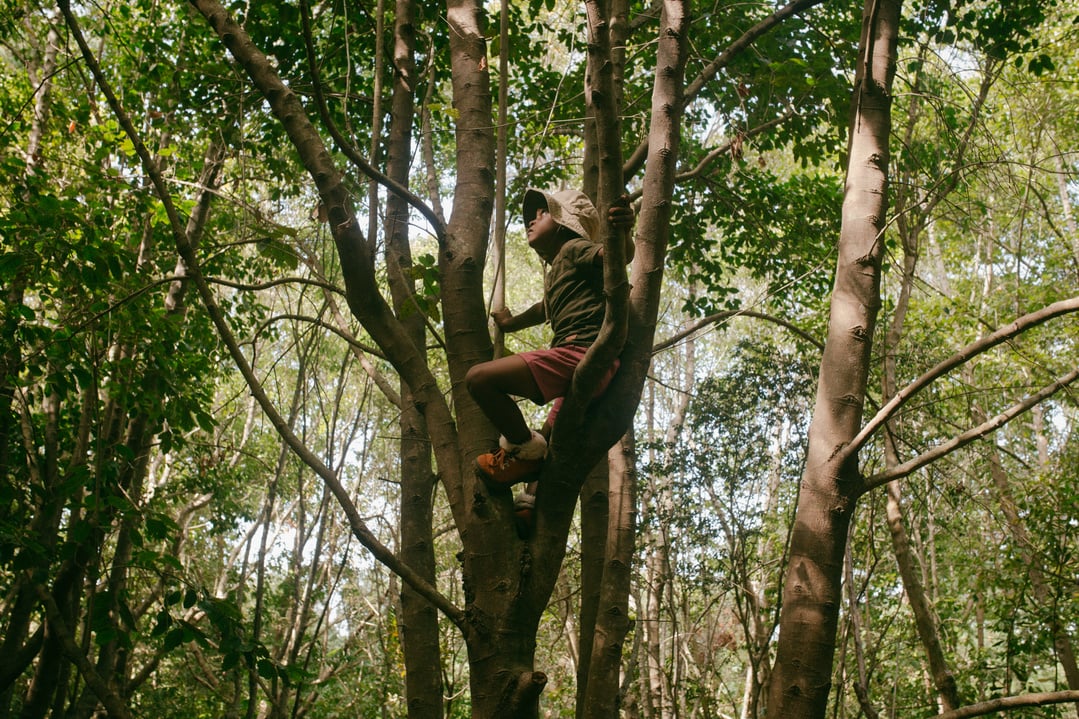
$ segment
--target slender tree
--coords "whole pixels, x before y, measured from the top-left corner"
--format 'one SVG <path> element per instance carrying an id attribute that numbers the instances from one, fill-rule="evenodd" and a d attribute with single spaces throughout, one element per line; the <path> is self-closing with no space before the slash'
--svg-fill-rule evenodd
<path id="1" fill-rule="evenodd" d="M 856 458 L 840 451 L 854 439 L 860 429 L 870 366 L 870 350 L 880 303 L 880 272 L 886 214 L 892 86 L 895 70 L 901 2 L 887 0 L 865 4 L 851 113 L 846 186 L 835 283 L 831 297 L 828 334 L 824 347 L 809 442 L 808 457 L 793 528 L 789 563 L 784 584 L 780 633 L 768 697 L 769 718 L 824 717 L 829 694 L 841 595 L 840 590 L 849 524 L 857 497 L 864 490 Z"/>

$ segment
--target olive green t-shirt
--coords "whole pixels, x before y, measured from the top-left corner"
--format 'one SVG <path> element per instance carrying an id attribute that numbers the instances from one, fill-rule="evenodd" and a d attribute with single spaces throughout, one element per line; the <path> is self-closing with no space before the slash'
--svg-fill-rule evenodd
<path id="1" fill-rule="evenodd" d="M 590 346 L 597 337 L 604 318 L 605 308 L 603 289 L 603 267 L 598 258 L 602 245 L 578 238 L 566 241 L 554 258 L 545 278 L 545 309 L 554 333 L 551 347 L 569 344 Z"/>

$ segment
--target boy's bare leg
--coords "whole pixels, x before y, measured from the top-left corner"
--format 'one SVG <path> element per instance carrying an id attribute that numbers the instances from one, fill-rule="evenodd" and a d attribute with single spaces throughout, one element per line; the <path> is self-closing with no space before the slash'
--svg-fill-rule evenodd
<path id="1" fill-rule="evenodd" d="M 512 396 L 520 396 L 542 403 L 542 396 L 530 370 L 524 360 L 516 356 L 510 356 L 476 365 L 470 369 L 466 377 L 469 392 L 485 414 L 508 441 L 518 445 L 531 440 L 532 432 Z"/>

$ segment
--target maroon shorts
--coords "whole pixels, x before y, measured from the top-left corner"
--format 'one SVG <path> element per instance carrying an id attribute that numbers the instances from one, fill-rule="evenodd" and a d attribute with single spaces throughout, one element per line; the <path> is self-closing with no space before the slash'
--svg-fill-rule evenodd
<path id="1" fill-rule="evenodd" d="M 522 352 L 517 355 L 526 362 L 542 395 L 544 404 L 555 399 L 546 421 L 552 424 L 561 406 L 562 398 L 568 390 L 575 369 L 589 348 L 575 345 L 564 345 L 548 349 Z M 597 397 L 605 391 L 621 363 L 617 359 L 600 380 L 591 397 Z"/>

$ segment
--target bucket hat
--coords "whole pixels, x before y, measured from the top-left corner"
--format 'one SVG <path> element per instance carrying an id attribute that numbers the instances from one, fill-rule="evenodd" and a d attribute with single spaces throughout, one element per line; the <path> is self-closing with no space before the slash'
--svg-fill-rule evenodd
<path id="1" fill-rule="evenodd" d="M 570 189 L 551 192 L 530 188 L 525 191 L 523 202 L 524 219 L 526 224 L 534 218 L 537 210 L 546 207 L 554 222 L 573 231 L 586 240 L 593 242 L 598 241 L 596 237 L 599 223 L 598 214 L 593 204 L 583 192 Z"/>

